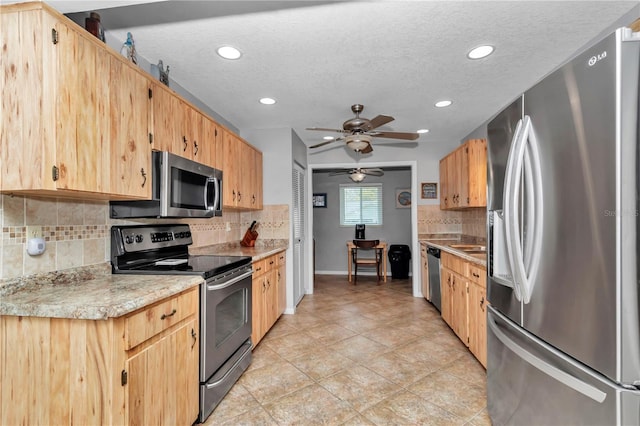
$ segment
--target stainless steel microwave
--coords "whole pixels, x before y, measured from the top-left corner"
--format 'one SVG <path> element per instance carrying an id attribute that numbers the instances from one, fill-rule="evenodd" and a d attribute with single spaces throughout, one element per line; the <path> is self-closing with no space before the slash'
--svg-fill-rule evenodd
<path id="1" fill-rule="evenodd" d="M 152 156 L 152 199 L 137 201 L 110 201 L 110 217 L 115 219 L 134 218 L 168 217 L 179 218 L 205 218 L 222 215 L 222 171 L 188 159 L 166 152 L 153 151 Z"/>

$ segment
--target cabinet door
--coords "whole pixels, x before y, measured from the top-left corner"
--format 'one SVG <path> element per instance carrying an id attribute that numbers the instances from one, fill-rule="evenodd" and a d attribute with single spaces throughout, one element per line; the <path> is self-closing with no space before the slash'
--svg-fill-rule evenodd
<path id="1" fill-rule="evenodd" d="M 439 161 L 439 169 L 440 191 L 440 208 L 444 210 L 449 208 L 449 197 L 450 185 L 448 173 L 448 166 L 447 157 L 444 158 Z"/>
<path id="2" fill-rule="evenodd" d="M 452 271 L 444 267 L 441 267 L 441 314 L 442 318 L 449 326 L 453 328 L 452 307 L 453 302 L 452 285 L 454 274 Z"/>
<path id="3" fill-rule="evenodd" d="M 238 203 L 238 171 L 240 167 L 238 157 L 239 144 L 233 134 L 225 130 L 223 133 L 223 206 L 230 207 L 236 207 Z"/>
<path id="4" fill-rule="evenodd" d="M 180 103 L 178 97 L 167 88 L 162 87 L 160 83 L 153 83 L 152 88 L 152 126 L 153 140 L 152 149 L 160 151 L 167 151 L 180 156 L 181 145 L 181 141 L 179 133 L 179 122 L 183 119 L 180 115 Z"/>
<path id="5" fill-rule="evenodd" d="M 202 163 L 204 158 L 206 158 L 206 149 L 203 149 L 202 130 L 203 123 L 202 118 L 202 114 L 185 102 L 181 102 L 182 118 L 182 150 L 180 154 L 182 156 Z"/>
<path id="6" fill-rule="evenodd" d="M 468 346 L 468 318 L 467 314 L 468 310 L 467 305 L 467 280 L 463 277 L 454 273 L 452 276 L 452 316 L 453 330 L 463 343 Z"/>
<path id="7" fill-rule="evenodd" d="M 80 36 L 64 24 L 57 24 L 60 44 L 57 48 L 57 69 L 56 73 L 58 93 L 57 120 L 56 162 L 59 171 L 56 188 L 95 192 L 108 192 L 109 184 L 109 145 L 111 136 L 109 130 L 110 98 L 109 57 L 102 52 L 100 46 Z"/>
<path id="8" fill-rule="evenodd" d="M 262 152 L 254 149 L 253 152 L 253 163 L 252 178 L 253 176 L 252 184 L 251 203 L 250 208 L 260 210 L 263 208 L 263 157 Z"/>
<path id="9" fill-rule="evenodd" d="M 286 256 L 285 252 L 278 254 L 277 286 L 278 300 L 278 317 L 285 311 L 286 307 Z"/>
<path id="10" fill-rule="evenodd" d="M 458 149 L 456 155 L 456 182 L 457 186 L 456 201 L 456 208 L 462 208 L 469 206 L 469 188 L 468 184 L 469 180 L 469 150 L 468 143 Z"/>
<path id="11" fill-rule="evenodd" d="M 476 139 L 468 141 L 468 168 L 468 190 L 467 194 L 468 200 L 467 205 L 470 207 L 486 207 L 487 159 L 487 148 L 485 139 Z"/>
<path id="12" fill-rule="evenodd" d="M 264 321 L 263 326 L 263 333 L 266 334 L 270 328 L 274 325 L 278 318 L 278 306 L 277 283 L 277 269 L 270 269 L 265 276 L 265 290 L 263 318 Z"/>
<path id="13" fill-rule="evenodd" d="M 194 319 L 130 358 L 127 363 L 129 394 L 128 400 L 129 424 L 136 425 L 161 425 L 192 424 L 198 416 L 199 404 L 199 348 L 197 332 L 197 323 Z"/>
<path id="14" fill-rule="evenodd" d="M 222 162 L 223 156 L 222 137 L 221 133 L 216 122 L 205 116 L 202 116 L 202 148 L 203 150 L 202 157 L 198 160 L 211 167 L 222 170 L 223 166 Z"/>
<path id="15" fill-rule="evenodd" d="M 111 193 L 124 196 L 151 199 L 151 150 L 149 140 L 149 110 L 151 106 L 149 96 L 149 83 L 147 79 L 137 72 L 130 69 L 115 57 L 112 56 L 110 69 L 111 79 L 110 101 L 111 111 L 111 139 L 110 144 L 111 160 L 110 164 L 111 176 Z"/>
<path id="16" fill-rule="evenodd" d="M 487 353 L 486 310 L 487 301 L 486 300 L 486 290 L 484 286 L 471 282 L 469 284 L 468 306 L 469 312 L 469 349 L 486 369 Z"/>
<path id="17" fill-rule="evenodd" d="M 422 246 L 421 249 L 421 288 L 424 299 L 430 299 L 429 288 L 429 277 L 428 260 L 426 252 L 426 247 Z"/>

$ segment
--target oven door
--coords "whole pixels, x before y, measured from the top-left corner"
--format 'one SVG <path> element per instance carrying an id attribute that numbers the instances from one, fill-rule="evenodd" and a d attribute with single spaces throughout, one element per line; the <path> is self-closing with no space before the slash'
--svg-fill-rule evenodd
<path id="1" fill-rule="evenodd" d="M 215 277 L 206 281 L 201 288 L 201 314 L 200 381 L 205 382 L 251 337 L 252 320 L 251 316 L 252 308 L 251 298 L 252 282 L 252 271 L 250 265 L 238 269 L 221 277 Z"/>

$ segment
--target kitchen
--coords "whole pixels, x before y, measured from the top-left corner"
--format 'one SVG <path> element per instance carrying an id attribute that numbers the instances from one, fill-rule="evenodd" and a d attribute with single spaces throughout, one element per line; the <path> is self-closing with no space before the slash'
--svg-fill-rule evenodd
<path id="1" fill-rule="evenodd" d="M 8 237 L 3 238 L 3 277 L 28 275 L 38 272 L 53 271 L 90 264 L 95 259 L 100 259 L 100 248 L 104 248 L 102 260 L 109 259 L 107 237 L 109 230 L 108 212 L 105 204 L 98 201 L 87 201 L 77 202 L 28 197 L 15 197 L 3 196 L 3 227 L 16 227 L 7 231 Z M 257 212 L 240 211 L 228 213 L 220 219 L 216 218 L 206 222 L 193 221 L 193 228 L 198 231 L 193 237 L 197 245 L 204 246 L 211 240 L 222 243 L 240 240 L 247 226 L 257 218 L 263 227 L 259 229 L 263 238 L 284 239 L 292 240 L 290 233 L 290 198 L 278 183 L 282 183 L 286 189 L 290 186 L 290 171 L 276 166 L 281 159 L 289 159 L 293 164 L 293 157 L 299 158 L 291 149 L 276 147 L 268 149 L 270 137 L 294 141 L 297 137 L 290 132 L 249 130 L 243 133 L 243 137 L 255 143 L 257 147 L 263 150 L 265 171 L 264 196 L 268 208 Z M 24 253 L 22 241 L 27 230 L 22 228 L 41 225 L 41 232 L 50 232 L 49 236 L 62 243 L 51 244 L 41 257 L 36 260 Z M 428 155 L 430 167 L 423 167 L 422 159 L 417 163 L 421 181 L 437 181 L 437 161 L 453 148 L 453 143 L 448 147 L 428 148 L 429 152 L 437 148 L 443 155 Z M 386 151 L 381 147 L 376 146 L 376 154 L 380 153 L 386 160 L 401 155 L 399 149 Z M 292 253 L 288 249 L 287 275 L 288 285 L 294 284 L 289 278 L 293 276 Z M 330 153 L 324 153 L 302 158 L 301 162 L 313 164 L 324 162 L 318 159 Z M 297 301 L 292 292 L 287 291 L 287 309 L 293 309 Z M 419 223 L 417 208 L 426 208 L 416 202 L 412 208 L 412 223 Z M 413 252 L 417 253 L 417 238 L 412 243 Z M 282 149 L 285 156 L 281 156 L 277 149 Z M 276 175 L 281 177 L 275 180 L 270 178 Z M 417 185 L 412 184 L 414 194 Z M 375 154 L 370 160 L 377 161 Z M 414 262 L 414 271 L 419 270 Z M 85 234 L 93 238 L 82 238 Z M 306 248 L 309 253 L 310 240 Z"/>

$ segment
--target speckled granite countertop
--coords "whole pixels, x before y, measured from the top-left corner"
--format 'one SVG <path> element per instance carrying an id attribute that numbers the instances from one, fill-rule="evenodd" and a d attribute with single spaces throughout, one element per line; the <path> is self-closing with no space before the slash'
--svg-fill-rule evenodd
<path id="1" fill-rule="evenodd" d="M 239 243 L 227 244 L 220 244 L 195 248 L 190 250 L 190 254 L 195 255 L 214 255 L 237 256 L 248 256 L 252 257 L 252 261 L 257 261 L 265 258 L 282 251 L 288 248 L 288 240 L 271 240 L 261 243 L 259 240 L 255 247 L 244 247 L 239 245 Z"/>
<path id="2" fill-rule="evenodd" d="M 87 273 L 87 268 L 26 277 L 2 283 L 0 290 L 0 315 L 26 316 L 99 320 L 121 316 L 168 297 L 172 296 L 202 283 L 202 277 L 189 275 L 111 275 L 109 262 L 105 267 L 99 270 L 95 268 Z"/>
<path id="3" fill-rule="evenodd" d="M 421 234 L 419 237 L 419 244 L 434 247 L 452 254 L 472 263 L 477 264 L 486 268 L 486 256 L 482 258 L 475 257 L 461 250 L 451 247 L 451 244 L 480 244 L 485 245 L 486 241 L 478 238 L 454 234 L 437 234 L 425 235 Z"/>

